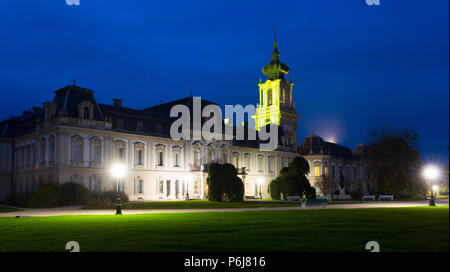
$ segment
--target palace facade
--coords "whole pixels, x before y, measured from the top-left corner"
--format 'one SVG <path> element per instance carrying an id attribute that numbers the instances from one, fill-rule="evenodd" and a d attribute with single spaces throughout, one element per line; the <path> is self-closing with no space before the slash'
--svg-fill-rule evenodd
<path id="1" fill-rule="evenodd" d="M 0 201 L 13 191 L 21 193 L 30 193 L 36 189 L 40 182 L 51 181 L 80 183 L 93 191 L 119 190 L 126 192 L 131 200 L 149 200 L 204 199 L 207 195 L 207 168 L 210 163 L 233 163 L 244 182 L 245 195 L 251 197 L 268 197 L 267 184 L 277 176 L 281 168 L 286 167 L 292 158 L 302 155 L 309 161 L 312 169 L 310 179 L 319 193 L 330 194 L 338 183 L 337 173 L 360 180 L 359 186 L 363 187 L 364 165 L 352 152 L 342 147 L 330 145 L 317 136 L 306 138 L 301 146 L 297 147 L 297 115 L 292 92 L 293 83 L 284 79 L 290 68 L 280 62 L 275 39 L 272 61 L 262 69 L 268 80 L 259 84 L 259 102 L 256 108 L 256 129 L 271 123 L 279 125 L 279 144 L 275 151 L 260 151 L 258 140 L 177 140 L 173 140 L 170 135 L 170 127 L 174 119 L 169 116 L 173 105 L 185 105 L 193 112 L 193 96 L 143 109 L 124 108 L 120 99 L 114 99 L 111 105 L 96 102 L 94 91 L 73 84 L 55 91 L 53 100 L 22 114 L 0 122 Z M 117 180 L 109 174 L 111 166 L 118 161 L 126 165 L 128 171 L 125 179 Z M 330 189 L 322 190 L 320 180 L 332 180 Z M 216 103 L 202 100 L 201 108 Z"/>

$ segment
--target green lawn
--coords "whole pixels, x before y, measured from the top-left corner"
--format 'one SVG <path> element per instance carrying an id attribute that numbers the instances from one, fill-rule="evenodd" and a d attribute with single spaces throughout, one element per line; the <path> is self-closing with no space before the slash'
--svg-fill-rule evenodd
<path id="1" fill-rule="evenodd" d="M 66 241 L 78 241 L 81 251 L 151 251 L 155 252 L 206 251 L 255 251 L 259 252 L 270 251 L 350 251 L 357 252 L 364 251 L 365 244 L 369 241 L 378 241 L 382 251 L 449 251 L 449 210 L 448 206 L 434 207 L 350 209 L 328 209 L 289 211 L 266 211 L 193 213 L 124 215 L 120 216 L 110 215 L 59 216 L 51 217 L 10 218 L 0 218 L 0 251 L 64 251 Z"/>
<path id="2" fill-rule="evenodd" d="M 205 209 L 228 208 L 248 208 L 271 207 L 276 207 L 297 206 L 301 205 L 297 202 L 290 202 L 268 201 L 255 201 L 233 202 L 216 202 L 205 200 L 191 200 L 187 201 L 163 201 L 141 202 L 130 202 L 124 203 L 124 209 Z"/>

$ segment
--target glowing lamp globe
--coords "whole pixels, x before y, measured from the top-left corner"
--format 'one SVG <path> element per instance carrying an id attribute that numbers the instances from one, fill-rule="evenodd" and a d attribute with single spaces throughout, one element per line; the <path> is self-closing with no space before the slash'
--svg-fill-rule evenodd
<path id="1" fill-rule="evenodd" d="M 423 174 L 426 179 L 432 180 L 436 179 L 439 175 L 439 170 L 436 166 L 430 165 L 425 168 Z"/>
<path id="2" fill-rule="evenodd" d="M 120 179 L 124 177 L 125 177 L 127 171 L 126 166 L 120 163 L 115 163 L 111 168 L 111 174 L 116 178 Z"/>

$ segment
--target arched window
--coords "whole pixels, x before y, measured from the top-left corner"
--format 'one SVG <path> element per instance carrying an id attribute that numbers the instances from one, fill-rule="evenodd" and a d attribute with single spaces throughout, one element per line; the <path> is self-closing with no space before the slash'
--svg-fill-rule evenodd
<path id="1" fill-rule="evenodd" d="M 244 154 L 244 165 L 246 169 L 246 170 L 250 170 L 251 160 L 251 155 L 249 153 L 245 153 L 247 154 Z"/>
<path id="2" fill-rule="evenodd" d="M 158 162 L 158 166 L 164 166 L 164 151 L 159 151 L 158 153 L 159 157 Z"/>
<path id="3" fill-rule="evenodd" d="M 166 187 L 167 185 L 166 190 L 167 196 L 171 195 L 171 181 L 169 180 L 166 181 Z"/>
<path id="4" fill-rule="evenodd" d="M 101 139 L 97 137 L 94 137 L 90 139 L 91 157 L 91 162 L 100 163 L 102 159 L 102 143 Z"/>
<path id="5" fill-rule="evenodd" d="M 263 155 L 259 155 L 257 159 L 258 161 L 258 170 L 259 172 L 263 172 L 264 171 L 264 167 L 263 160 L 264 162 L 264 157 Z"/>
<path id="6" fill-rule="evenodd" d="M 214 160 L 214 152 L 213 150 L 209 150 L 208 153 L 208 163 L 212 163 Z"/>
<path id="7" fill-rule="evenodd" d="M 165 181 L 161 180 L 159 182 L 159 193 L 162 194 L 163 194 L 164 190 L 164 182 Z"/>
<path id="8" fill-rule="evenodd" d="M 267 105 L 270 106 L 273 104 L 272 89 L 270 89 L 272 88 L 268 89 L 267 94 Z"/>
<path id="9" fill-rule="evenodd" d="M 200 166 L 200 157 L 199 153 L 200 154 L 198 150 L 194 150 L 193 154 L 194 166 Z"/>
<path id="10" fill-rule="evenodd" d="M 40 148 L 39 157 L 39 161 L 41 164 L 45 163 L 46 154 L 45 150 L 46 152 L 46 142 L 45 138 L 42 138 L 39 143 Z"/>
<path id="11" fill-rule="evenodd" d="M 55 135 L 54 137 L 53 135 L 49 137 L 49 160 L 50 162 L 54 162 L 55 160 Z"/>
<path id="12" fill-rule="evenodd" d="M 83 160 L 84 139 L 84 138 L 80 136 L 75 136 L 73 137 L 72 138 L 72 162 L 82 162 Z"/>
<path id="13" fill-rule="evenodd" d="M 121 161 L 121 162 L 125 162 L 127 158 L 126 157 L 126 143 L 123 141 L 119 140 L 115 142 L 115 159 Z"/>
<path id="14" fill-rule="evenodd" d="M 137 166 L 141 166 L 141 168 L 144 164 L 144 160 L 145 156 L 144 157 L 145 151 L 145 144 L 138 142 L 137 141 L 134 145 L 135 159 L 135 165 Z"/>
<path id="15" fill-rule="evenodd" d="M 179 184 L 179 180 L 176 180 L 175 183 L 175 194 L 178 199 L 178 196 L 180 192 Z"/>

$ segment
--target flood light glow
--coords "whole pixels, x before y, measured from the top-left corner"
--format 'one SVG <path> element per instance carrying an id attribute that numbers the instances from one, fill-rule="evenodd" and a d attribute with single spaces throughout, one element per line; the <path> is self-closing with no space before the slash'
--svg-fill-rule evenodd
<path id="1" fill-rule="evenodd" d="M 126 174 L 127 170 L 124 164 L 120 163 L 115 163 L 111 168 L 111 173 L 114 177 L 119 179 L 123 178 Z"/>

